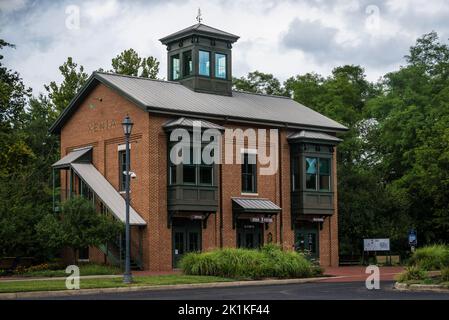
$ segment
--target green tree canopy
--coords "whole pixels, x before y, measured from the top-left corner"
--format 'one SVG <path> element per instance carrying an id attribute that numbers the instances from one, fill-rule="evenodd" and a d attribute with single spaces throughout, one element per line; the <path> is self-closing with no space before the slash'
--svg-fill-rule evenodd
<path id="1" fill-rule="evenodd" d="M 159 61 L 152 56 L 142 58 L 138 54 L 134 49 L 130 48 L 130 49 L 125 50 L 118 55 L 112 59 L 112 72 L 125 75 L 137 76 L 144 77 L 152 79 L 156 79 L 159 71 Z"/>
<path id="2" fill-rule="evenodd" d="M 271 74 L 264 73 L 257 71 L 248 73 L 248 77 L 233 78 L 233 89 L 237 90 L 256 93 L 274 95 L 287 95 L 280 82 L 280 81 Z"/>
<path id="3" fill-rule="evenodd" d="M 66 62 L 58 68 L 63 76 L 63 82 L 59 85 L 54 81 L 50 82 L 50 84 L 44 86 L 48 92 L 48 97 L 49 97 L 59 113 L 63 111 L 68 105 L 88 79 L 88 74 L 84 72 L 84 67 L 80 65 L 80 66 L 73 61 L 72 57 L 68 57 Z"/>
<path id="4" fill-rule="evenodd" d="M 74 197 L 63 203 L 61 212 L 59 216 L 51 214 L 46 215 L 36 227 L 36 231 L 43 246 L 47 248 L 60 249 L 67 247 L 74 249 L 75 257 L 77 257 L 77 251 L 88 246 L 99 246 L 115 239 L 123 230 L 123 224 L 117 220 L 110 216 L 98 214 L 93 206 L 91 201 L 81 197 Z"/>

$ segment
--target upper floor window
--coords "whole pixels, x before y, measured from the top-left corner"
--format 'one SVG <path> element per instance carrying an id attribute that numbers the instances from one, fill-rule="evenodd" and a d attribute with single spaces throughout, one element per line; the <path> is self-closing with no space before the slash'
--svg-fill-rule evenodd
<path id="1" fill-rule="evenodd" d="M 199 74 L 203 76 L 210 76 L 210 52 L 206 51 L 199 50 Z"/>
<path id="2" fill-rule="evenodd" d="M 178 53 L 177 55 L 175 55 L 171 56 L 171 80 L 176 80 L 180 78 L 180 61 Z"/>
<path id="3" fill-rule="evenodd" d="M 305 157 L 306 165 L 306 189 L 311 190 L 330 191 L 330 158 L 325 158 Z"/>
<path id="4" fill-rule="evenodd" d="M 193 74 L 193 66 L 192 55 L 192 51 L 187 51 L 183 53 L 183 77 L 188 76 Z"/>
<path id="5" fill-rule="evenodd" d="M 215 77 L 218 78 L 226 79 L 226 56 L 225 54 L 217 53 L 215 55 Z"/>
<path id="6" fill-rule="evenodd" d="M 248 153 L 243 153 L 242 174 L 242 192 L 247 193 L 257 193 L 257 171 L 256 154 Z"/>
<path id="7" fill-rule="evenodd" d="M 204 164 L 201 159 L 201 163 L 194 163 L 194 154 L 193 147 L 191 146 L 187 147 L 189 154 L 190 159 L 187 159 L 186 163 L 183 163 L 178 166 L 172 163 L 169 164 L 169 184 L 172 185 L 176 184 L 199 185 L 214 185 L 214 164 Z M 202 153 L 202 150 L 199 151 Z"/>
<path id="8" fill-rule="evenodd" d="M 125 175 L 126 169 L 126 151 L 124 150 L 122 150 L 118 152 L 119 158 L 119 191 L 125 191 L 126 185 L 126 173 Z"/>

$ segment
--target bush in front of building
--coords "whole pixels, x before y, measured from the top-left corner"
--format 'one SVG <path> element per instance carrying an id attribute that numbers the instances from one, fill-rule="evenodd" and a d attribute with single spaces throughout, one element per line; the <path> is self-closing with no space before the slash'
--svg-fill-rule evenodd
<path id="1" fill-rule="evenodd" d="M 449 246 L 443 245 L 432 245 L 416 249 L 409 261 L 409 265 L 414 266 L 418 266 L 424 270 L 439 270 L 446 267 L 449 267 Z"/>
<path id="2" fill-rule="evenodd" d="M 427 274 L 422 268 L 415 266 L 408 266 L 405 271 L 400 274 L 397 278 L 399 282 L 420 281 L 424 280 L 427 278 Z"/>
<path id="3" fill-rule="evenodd" d="M 321 275 L 322 271 L 319 267 L 313 264 L 305 258 L 302 254 L 292 251 L 283 251 L 279 246 L 273 245 L 266 245 L 259 250 L 253 249 L 231 248 L 219 249 L 208 252 L 198 253 L 189 253 L 184 256 L 180 262 L 180 266 L 185 274 L 194 275 L 206 275 L 240 279 L 284 278 L 303 278 Z"/>

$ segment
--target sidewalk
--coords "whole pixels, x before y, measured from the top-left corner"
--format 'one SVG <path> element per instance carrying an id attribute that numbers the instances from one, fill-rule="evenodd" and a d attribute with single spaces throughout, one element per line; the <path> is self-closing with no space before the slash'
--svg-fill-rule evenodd
<path id="1" fill-rule="evenodd" d="M 365 281 L 370 273 L 365 273 L 367 266 L 346 266 L 342 267 L 326 267 L 323 274 L 334 276 L 333 278 L 327 278 L 319 281 L 324 282 L 346 282 Z M 403 271 L 405 267 L 399 266 L 386 266 L 382 267 L 379 267 L 380 271 L 380 281 L 390 281 L 395 280 L 395 276 Z"/>

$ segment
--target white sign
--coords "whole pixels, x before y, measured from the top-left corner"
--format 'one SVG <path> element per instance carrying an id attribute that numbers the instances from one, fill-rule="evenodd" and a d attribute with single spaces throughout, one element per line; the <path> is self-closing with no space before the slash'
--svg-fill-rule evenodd
<path id="1" fill-rule="evenodd" d="M 364 239 L 364 251 L 390 251 L 390 239 Z"/>
<path id="2" fill-rule="evenodd" d="M 254 217 L 250 219 L 251 222 L 268 223 L 274 222 L 272 218 L 262 217 Z"/>

